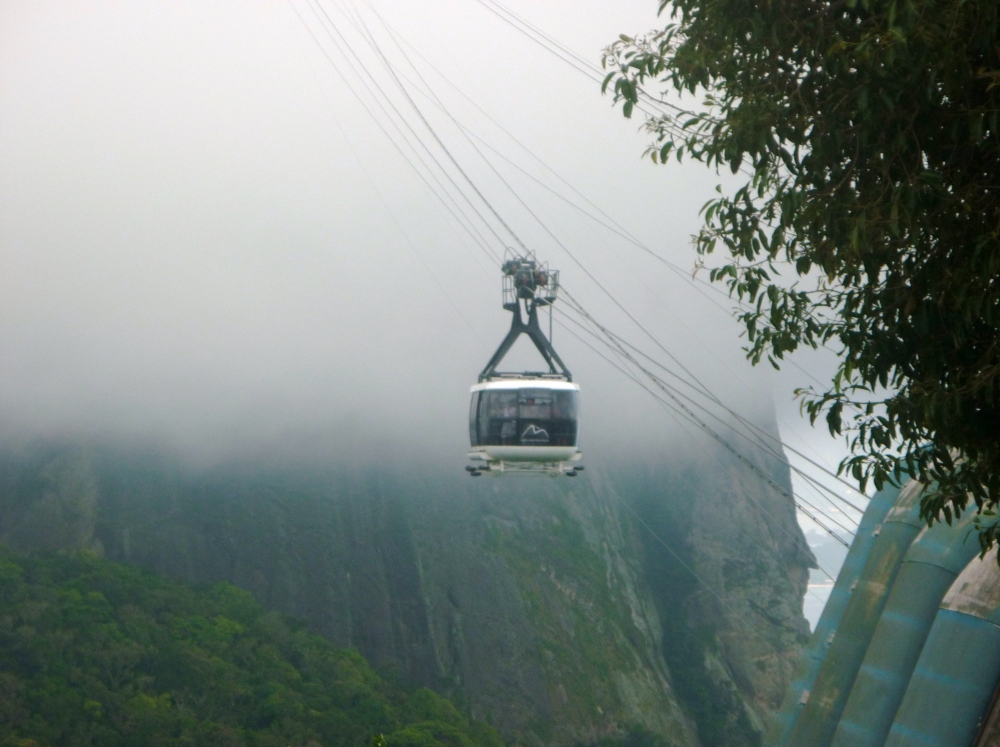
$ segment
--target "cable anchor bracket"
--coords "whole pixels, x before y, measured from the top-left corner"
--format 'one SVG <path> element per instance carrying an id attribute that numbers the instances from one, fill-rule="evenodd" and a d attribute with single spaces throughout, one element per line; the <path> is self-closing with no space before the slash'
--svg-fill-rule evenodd
<path id="1" fill-rule="evenodd" d="M 509 332 L 479 376 L 479 382 L 515 374 L 497 372 L 496 368 L 521 334 L 527 334 L 549 367 L 549 372 L 536 375 L 572 381 L 571 374 L 540 327 L 537 308 L 551 305 L 556 301 L 559 287 L 559 272 L 550 270 L 547 263 L 539 263 L 533 251 L 521 256 L 508 248 L 502 265 L 503 279 L 503 308 L 513 313 Z M 527 323 L 522 315 L 522 305 L 527 318 Z"/>

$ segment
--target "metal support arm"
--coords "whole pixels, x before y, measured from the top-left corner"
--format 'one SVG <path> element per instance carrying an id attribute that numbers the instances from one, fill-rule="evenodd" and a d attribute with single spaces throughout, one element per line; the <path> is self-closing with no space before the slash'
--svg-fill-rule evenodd
<path id="1" fill-rule="evenodd" d="M 548 365 L 552 375 L 561 377 L 568 381 L 572 381 L 572 375 L 561 360 L 539 325 L 537 309 L 537 303 L 532 300 L 525 303 L 528 313 L 528 321 L 526 325 L 522 319 L 520 303 L 515 303 L 511 309 L 513 316 L 510 330 L 501 344 L 479 376 L 479 381 L 483 381 L 497 375 L 496 368 L 521 334 L 527 334 Z"/>

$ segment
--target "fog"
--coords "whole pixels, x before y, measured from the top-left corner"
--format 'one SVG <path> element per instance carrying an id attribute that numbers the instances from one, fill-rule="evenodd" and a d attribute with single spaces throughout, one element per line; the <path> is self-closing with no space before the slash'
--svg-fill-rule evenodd
<path id="1" fill-rule="evenodd" d="M 690 239 L 720 176 L 695 163 L 658 166 L 641 157 L 648 140 L 639 119 L 626 120 L 594 83 L 474 0 L 279 2 L 33 2 L 0 3 L 0 436 L 10 439 L 67 438 L 159 445 L 202 463 L 251 453 L 307 454 L 322 459 L 384 455 L 464 461 L 468 389 L 510 325 L 500 301 L 500 273 L 492 256 L 521 241 L 561 273 L 562 284 L 594 317 L 675 371 L 664 349 L 736 410 L 767 423 L 775 401 L 783 430 L 805 439 L 835 463 L 840 449 L 798 422 L 790 391 L 807 382 L 803 372 L 754 370 L 744 359 L 730 300 L 688 280 L 696 259 Z M 667 449 L 692 448 L 699 438 L 571 333 L 574 326 L 556 313 L 553 343 L 583 389 L 585 450 L 657 458 Z M 594 63 L 610 41 L 657 25 L 655 0 L 510 0 L 506 5 Z M 682 268 L 678 273 L 595 220 L 597 206 L 653 251 Z M 504 367 L 538 369 L 539 359 L 523 339 Z"/>

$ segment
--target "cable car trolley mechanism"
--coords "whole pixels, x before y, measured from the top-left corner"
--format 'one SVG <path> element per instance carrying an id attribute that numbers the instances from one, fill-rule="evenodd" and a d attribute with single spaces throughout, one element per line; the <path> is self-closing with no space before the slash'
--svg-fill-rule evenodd
<path id="1" fill-rule="evenodd" d="M 533 253 L 522 256 L 508 250 L 503 266 L 503 307 L 513 314 L 509 332 L 479 376 L 479 382 L 472 387 L 469 418 L 472 464 L 465 468 L 472 476 L 509 472 L 575 476 L 584 467 L 574 465 L 583 455 L 577 448 L 579 429 L 579 387 L 540 327 L 537 310 L 556 302 L 559 285 L 558 272 L 537 261 Z M 549 372 L 498 372 L 497 367 L 521 333 L 529 337 L 549 367 Z"/>

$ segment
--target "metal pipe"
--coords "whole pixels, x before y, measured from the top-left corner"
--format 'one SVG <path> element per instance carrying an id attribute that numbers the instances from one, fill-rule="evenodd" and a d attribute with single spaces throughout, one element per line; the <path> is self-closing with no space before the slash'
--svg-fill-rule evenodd
<path id="1" fill-rule="evenodd" d="M 883 747 L 943 598 L 958 576 L 980 550 L 977 534 L 974 530 L 975 511 L 968 511 L 951 525 L 941 522 L 923 529 L 907 551 L 852 688 L 832 741 L 832 747 Z"/>
<path id="2" fill-rule="evenodd" d="M 829 646 L 831 638 L 836 632 L 852 595 L 852 588 L 859 578 L 889 511 L 897 501 L 901 489 L 890 486 L 872 496 L 860 522 L 856 536 L 842 565 L 824 608 L 796 669 L 781 707 L 772 722 L 764 742 L 767 747 L 787 747 L 804 702 L 803 695 L 807 696 L 813 687 Z"/>
<path id="3" fill-rule="evenodd" d="M 971 747 L 988 709 L 1000 676 L 1000 571 L 997 566 L 997 550 L 996 546 L 983 558 L 973 559 L 953 583 L 941 604 L 885 743 L 887 747 Z"/>
<path id="4" fill-rule="evenodd" d="M 805 702 L 789 741 L 790 747 L 829 747 L 847 699 L 907 549 L 924 524 L 919 515 L 919 503 L 923 485 L 912 479 L 903 489 L 881 527 L 821 666 L 812 691 L 805 695 Z"/>

